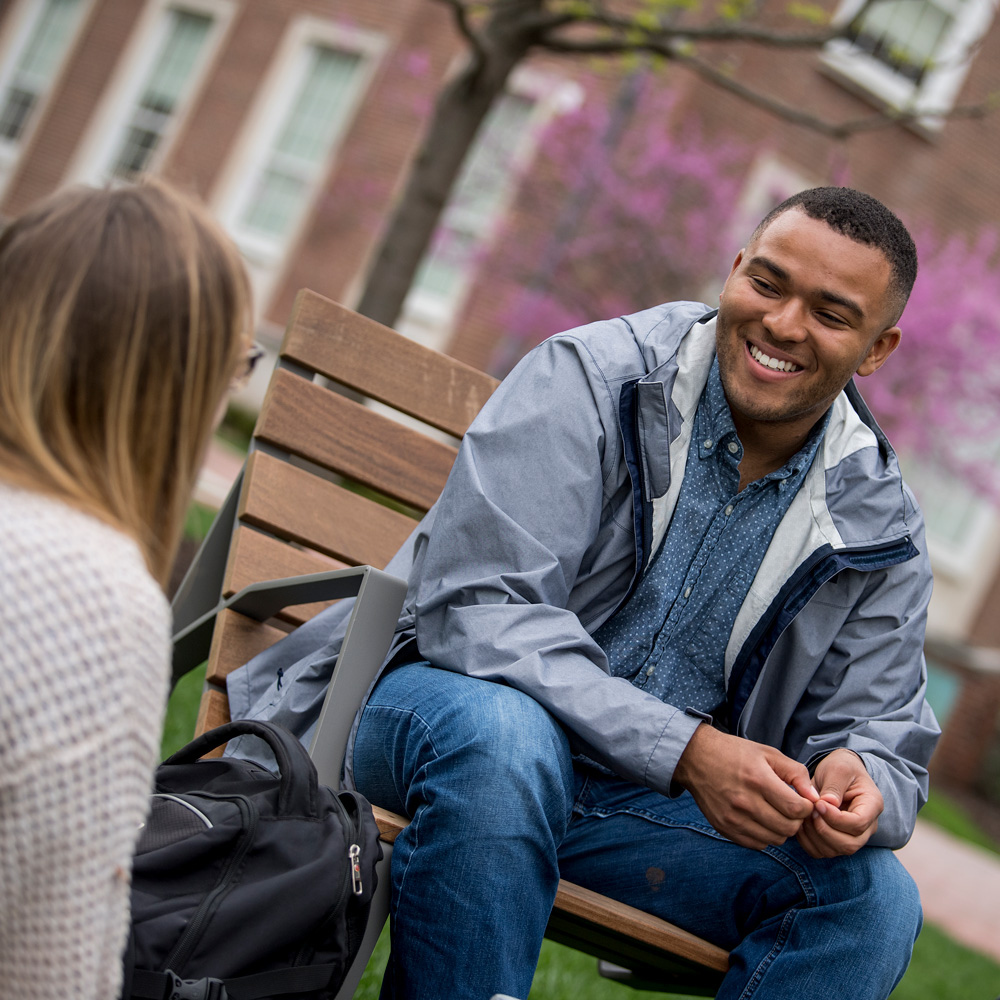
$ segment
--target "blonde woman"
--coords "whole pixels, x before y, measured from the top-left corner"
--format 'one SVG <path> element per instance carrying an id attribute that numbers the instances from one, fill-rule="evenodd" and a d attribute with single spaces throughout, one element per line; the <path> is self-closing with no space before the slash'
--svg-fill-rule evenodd
<path id="1" fill-rule="evenodd" d="M 227 389 L 248 365 L 250 308 L 247 278 L 238 254 L 201 208 L 161 184 L 149 183 L 112 190 L 73 189 L 56 195 L 13 222 L 0 237 L 0 997 L 21 1000 L 114 1000 L 120 988 L 122 951 L 127 937 L 130 861 L 157 757 L 170 663 L 170 612 L 163 592 L 195 477 Z"/>

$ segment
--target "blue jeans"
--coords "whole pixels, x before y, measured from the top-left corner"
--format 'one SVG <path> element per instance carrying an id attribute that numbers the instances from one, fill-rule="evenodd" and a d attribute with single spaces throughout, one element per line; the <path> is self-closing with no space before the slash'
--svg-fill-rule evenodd
<path id="1" fill-rule="evenodd" d="M 884 1000 L 904 973 L 922 919 L 917 888 L 890 850 L 866 847 L 853 856 L 816 861 L 793 841 L 758 852 L 733 844 L 713 829 L 687 793 L 673 799 L 575 763 L 565 732 L 535 700 L 509 687 L 417 663 L 395 669 L 379 682 L 363 714 L 353 754 L 356 787 L 374 803 L 413 818 L 395 843 L 392 861 L 391 955 L 382 990 L 382 998 L 486 1000 L 496 992 L 522 998 L 528 995 L 544 932 L 560 876 L 661 917 L 731 950 L 731 966 L 717 997 L 763 1000 L 829 998 Z"/>

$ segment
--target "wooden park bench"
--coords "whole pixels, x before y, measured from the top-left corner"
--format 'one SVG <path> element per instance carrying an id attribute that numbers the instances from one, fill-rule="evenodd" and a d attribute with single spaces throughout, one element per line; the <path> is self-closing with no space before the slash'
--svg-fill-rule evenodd
<path id="1" fill-rule="evenodd" d="M 355 712 L 387 650 L 406 586 L 380 571 L 442 489 L 464 432 L 497 385 L 496 379 L 412 341 L 313 292 L 298 294 L 243 471 L 175 598 L 175 678 L 208 658 L 206 683 L 197 725 L 199 733 L 229 720 L 225 683 L 227 674 L 338 598 L 359 595 L 311 752 L 324 782 L 337 786 L 347 738 Z M 631 984 L 699 996 L 713 996 L 729 963 L 727 952 L 662 920 L 565 881 L 560 884 L 546 936 L 597 956 L 612 979 L 631 971 Z M 339 997 L 351 997 L 388 913 L 388 875 L 386 859 L 366 941 Z M 378 808 L 375 812 L 388 857 L 395 837 L 408 821 Z M 386 407 L 405 415 L 402 421 L 387 414 Z"/>

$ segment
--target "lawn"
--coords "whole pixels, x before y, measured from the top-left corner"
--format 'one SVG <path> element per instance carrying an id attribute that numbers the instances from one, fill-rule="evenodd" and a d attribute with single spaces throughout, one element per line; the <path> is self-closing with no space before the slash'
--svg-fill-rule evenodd
<path id="1" fill-rule="evenodd" d="M 983 956 L 959 945 L 932 926 L 925 926 L 916 944 L 911 964 L 904 978 L 891 996 L 891 1000 L 993 1000 L 1000 995 L 1000 966 Z M 529 1000 L 675 1000 L 675 994 L 639 992 L 601 978 L 597 973 L 595 958 L 547 941 L 543 945 Z M 388 934 L 384 931 L 355 995 L 355 1000 L 377 1000 L 381 976 L 388 954 Z"/>

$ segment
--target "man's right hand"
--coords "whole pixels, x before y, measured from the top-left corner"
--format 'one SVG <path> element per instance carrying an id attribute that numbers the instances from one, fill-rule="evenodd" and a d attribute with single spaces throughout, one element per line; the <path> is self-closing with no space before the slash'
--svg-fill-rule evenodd
<path id="1" fill-rule="evenodd" d="M 769 845 L 778 845 L 797 834 L 803 822 L 810 816 L 819 797 L 804 766 L 771 747 L 722 733 L 703 723 L 696 730 L 675 768 L 674 780 L 689 791 L 713 827 L 737 844 L 759 850 Z"/>

